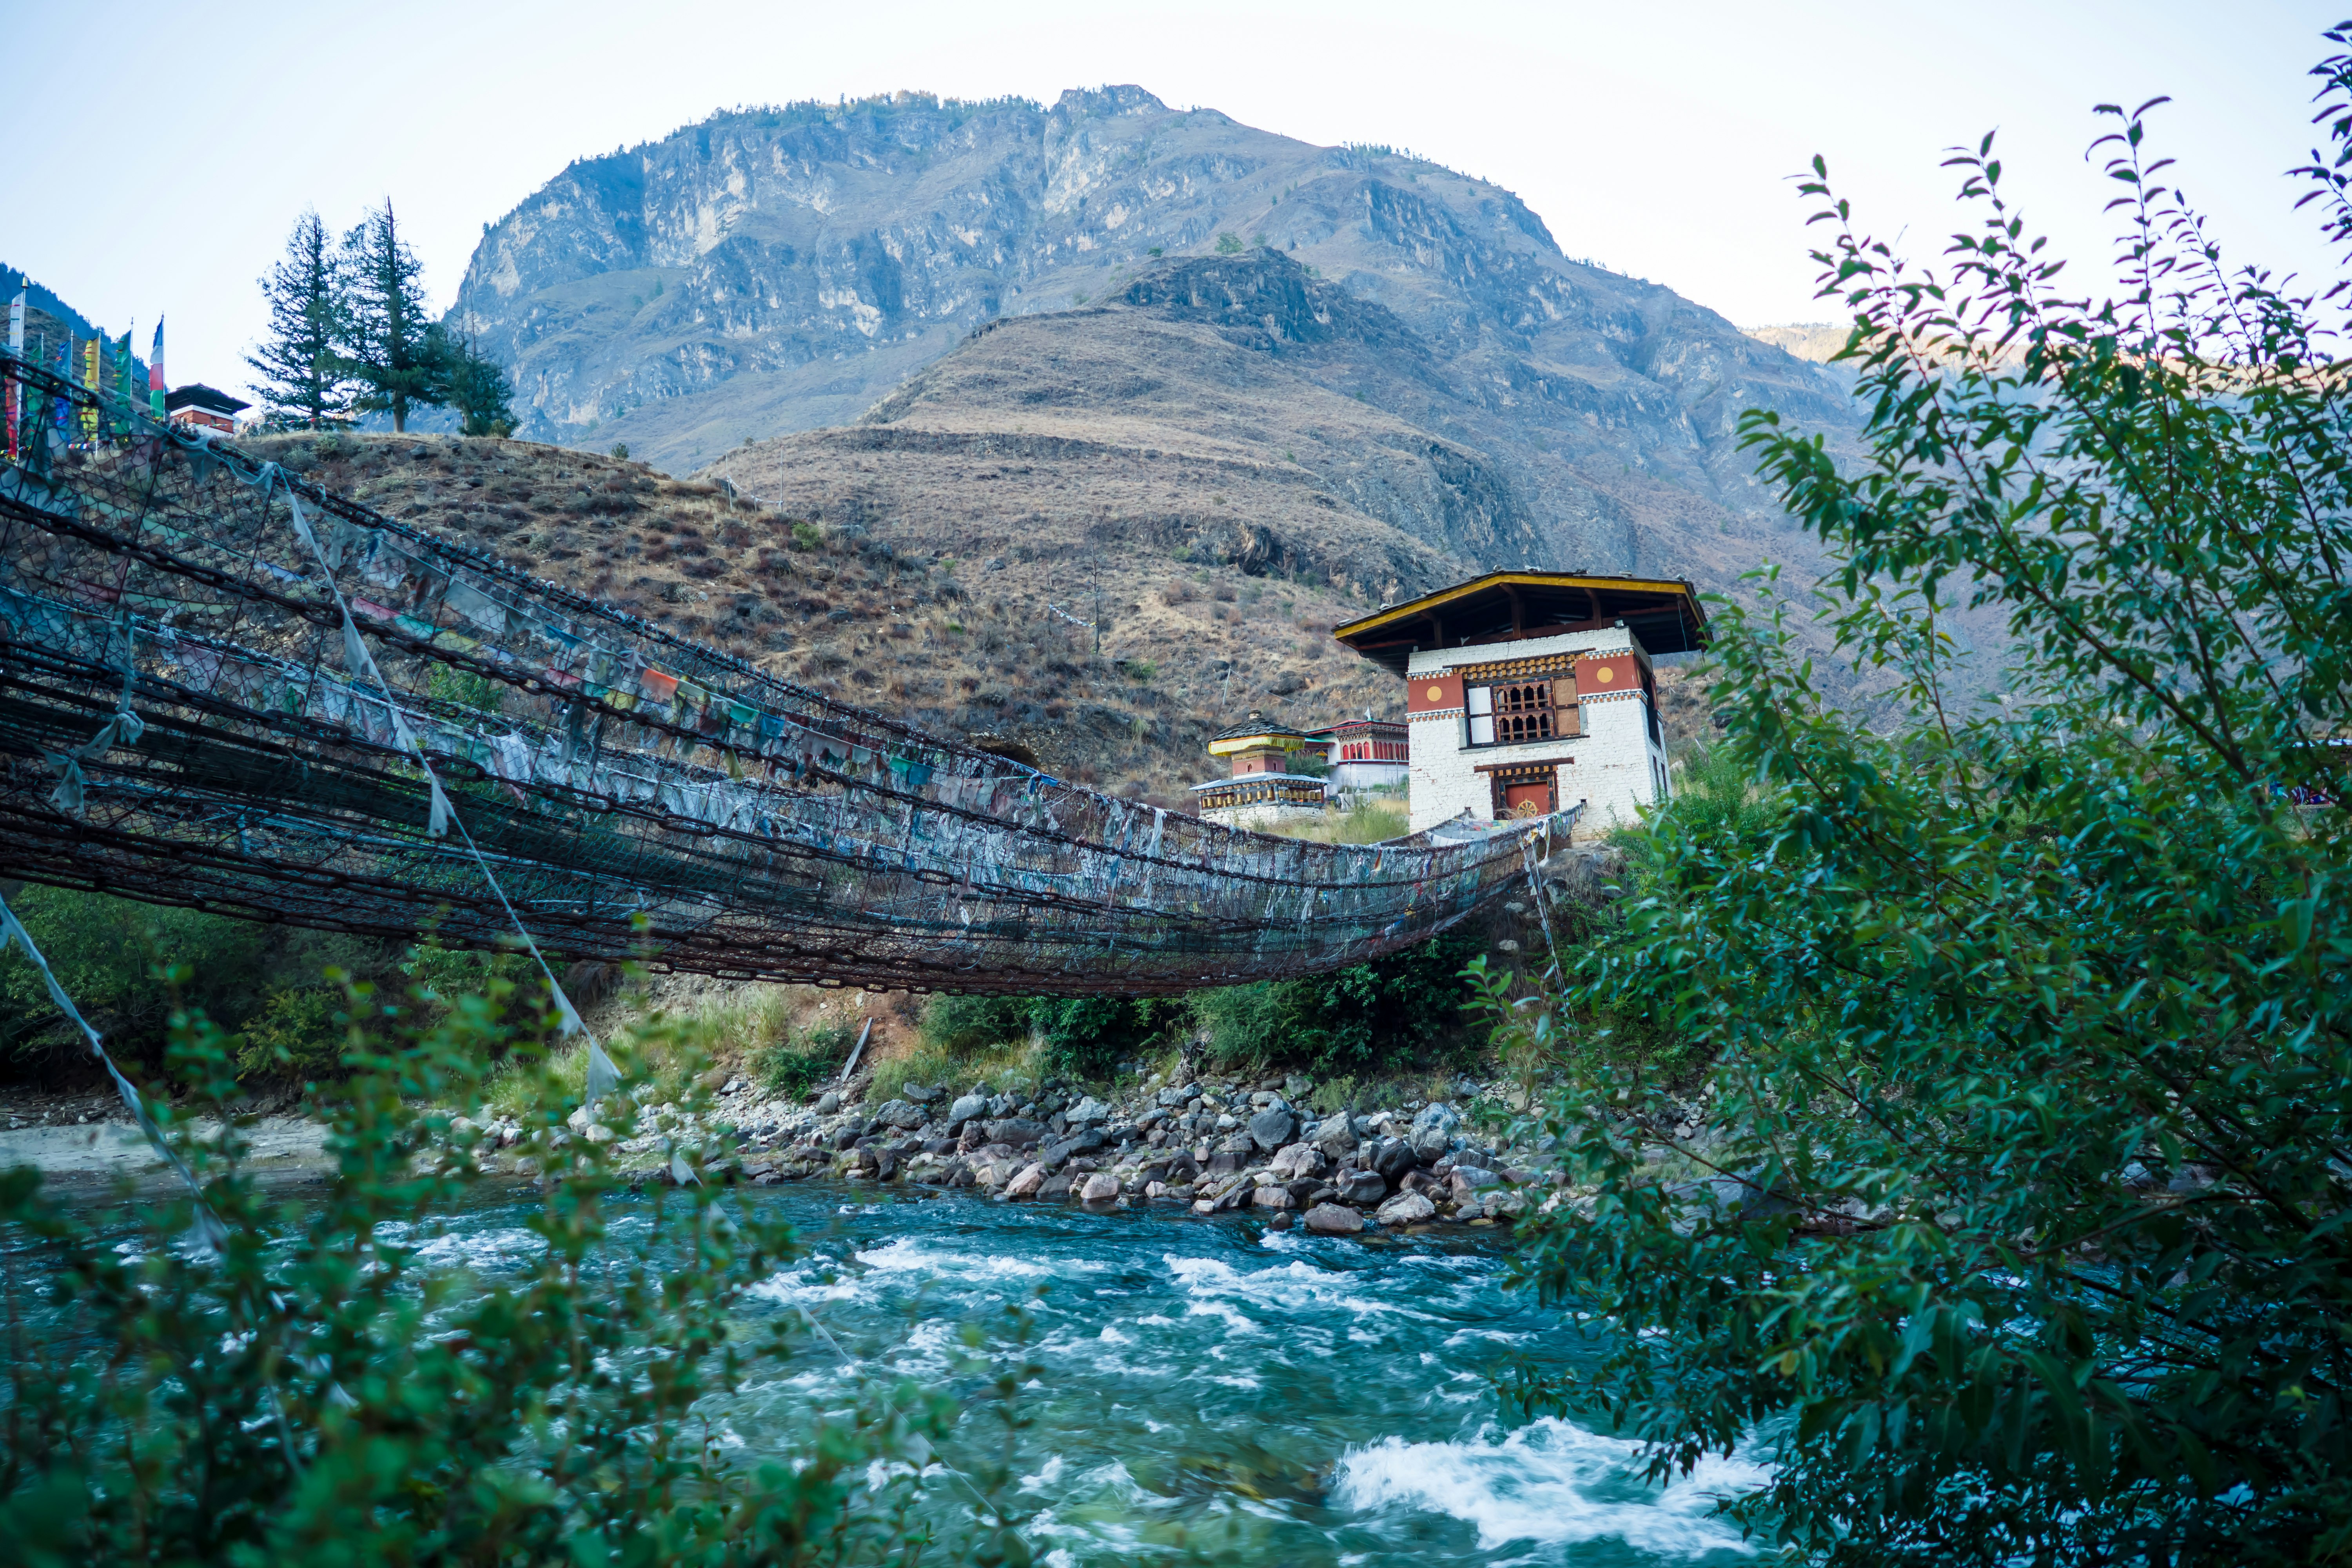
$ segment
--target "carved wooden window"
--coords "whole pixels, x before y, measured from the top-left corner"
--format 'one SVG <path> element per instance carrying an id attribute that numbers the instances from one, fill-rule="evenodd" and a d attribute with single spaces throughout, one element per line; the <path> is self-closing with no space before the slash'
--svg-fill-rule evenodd
<path id="1" fill-rule="evenodd" d="M 1562 692 L 1564 707 L 1555 708 L 1554 683 L 1549 679 L 1469 688 L 1465 695 L 1471 745 L 1507 744 L 1542 741 L 1578 733 L 1572 695 Z"/>

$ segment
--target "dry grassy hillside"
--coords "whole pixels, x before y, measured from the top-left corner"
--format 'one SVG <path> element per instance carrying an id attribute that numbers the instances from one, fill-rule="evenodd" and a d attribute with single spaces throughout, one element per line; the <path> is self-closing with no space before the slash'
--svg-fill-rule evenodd
<path id="1" fill-rule="evenodd" d="M 1256 707 L 1297 723 L 1402 706 L 1396 682 L 1328 642 L 1328 627 L 1362 608 L 1332 590 L 1142 549 L 992 562 L 877 536 L 853 523 L 814 524 L 775 509 L 734 500 L 715 483 L 671 479 L 640 464 L 514 440 L 362 435 L 262 437 L 251 448 L 391 515 L 455 539 L 847 700 L 886 710 L 942 735 L 1028 748 L 1041 765 L 1078 781 L 1181 805 L 1184 786 L 1212 776 L 1206 737 Z M 1098 596 L 1105 632 L 1099 658 L 1091 635 L 1049 609 L 1092 621 Z"/>

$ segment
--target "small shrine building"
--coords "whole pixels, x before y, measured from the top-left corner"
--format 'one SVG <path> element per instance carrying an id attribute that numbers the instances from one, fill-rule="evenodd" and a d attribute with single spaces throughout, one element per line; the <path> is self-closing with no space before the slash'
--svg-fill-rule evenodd
<path id="1" fill-rule="evenodd" d="M 251 405 L 247 402 L 220 392 L 198 382 L 169 391 L 163 399 L 167 420 L 233 434 L 236 416 Z"/>
<path id="2" fill-rule="evenodd" d="M 1261 829 L 1295 818 L 1320 818 L 1328 795 L 1325 778 L 1290 772 L 1293 756 L 1310 748 L 1308 735 L 1252 711 L 1247 721 L 1221 731 L 1209 743 L 1210 755 L 1230 760 L 1232 776 L 1192 787 L 1202 818 L 1233 826 Z"/>
<path id="3" fill-rule="evenodd" d="M 1347 720 L 1307 731 L 1308 740 L 1323 750 L 1329 769 L 1328 781 L 1332 795 L 1349 796 L 1383 789 L 1402 789 L 1408 782 L 1410 752 L 1408 726 L 1404 722 L 1375 719 L 1368 710 L 1361 719 Z"/>

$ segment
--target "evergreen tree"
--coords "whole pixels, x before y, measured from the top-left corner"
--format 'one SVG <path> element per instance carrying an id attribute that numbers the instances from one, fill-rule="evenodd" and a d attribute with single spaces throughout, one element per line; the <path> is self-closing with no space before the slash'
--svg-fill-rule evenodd
<path id="1" fill-rule="evenodd" d="M 395 431 L 404 431 L 410 409 L 446 404 L 443 358 L 436 331 L 428 321 L 421 282 L 421 264 L 401 237 L 389 198 L 344 237 L 340 262 L 347 288 L 342 320 L 342 362 L 347 372 L 362 388 L 353 405 L 362 412 L 389 412 Z"/>
<path id="2" fill-rule="evenodd" d="M 459 413 L 464 435 L 509 437 L 518 422 L 510 404 L 514 391 L 501 365 L 478 353 L 473 339 L 461 337 L 437 327 L 434 329 L 435 353 L 440 370 L 437 400 Z"/>
<path id="3" fill-rule="evenodd" d="M 270 308 L 270 334 L 246 361 L 259 375 L 256 386 L 268 415 L 274 420 L 318 429 L 344 422 L 352 411 L 351 389 L 338 347 L 341 332 L 341 302 L 336 262 L 325 226 L 315 210 L 302 213 L 289 236 L 284 257 L 259 283 Z"/>

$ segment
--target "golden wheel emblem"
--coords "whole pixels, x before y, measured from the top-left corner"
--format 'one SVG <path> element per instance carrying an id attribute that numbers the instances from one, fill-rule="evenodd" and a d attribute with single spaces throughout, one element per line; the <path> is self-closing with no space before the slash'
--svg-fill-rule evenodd
<path id="1" fill-rule="evenodd" d="M 1529 819 L 1545 815 L 1543 809 L 1534 801 L 1520 801 L 1512 810 L 1511 815 L 1515 819 Z"/>

